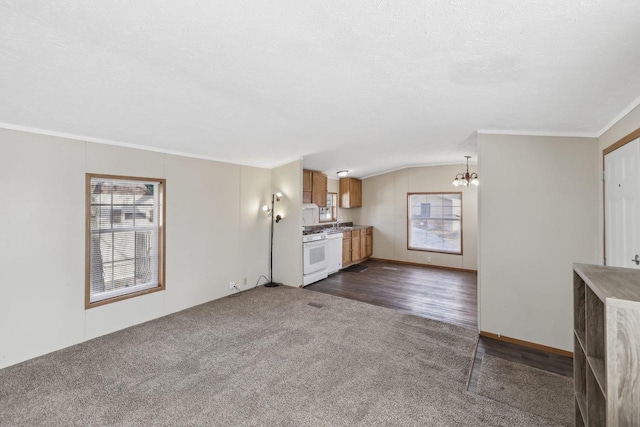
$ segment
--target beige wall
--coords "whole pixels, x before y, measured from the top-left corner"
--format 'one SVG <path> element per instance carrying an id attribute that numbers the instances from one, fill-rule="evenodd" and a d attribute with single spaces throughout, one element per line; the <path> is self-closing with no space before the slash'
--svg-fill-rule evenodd
<path id="1" fill-rule="evenodd" d="M 599 189 L 599 207 L 598 211 L 599 217 L 599 236 L 603 239 L 604 233 L 603 200 L 604 185 L 600 178 L 600 174 L 603 167 L 603 150 L 615 143 L 626 136 L 640 128 L 640 106 L 638 106 L 627 114 L 598 138 L 599 167 L 598 171 Z M 599 247 L 600 251 L 599 256 L 600 261 L 604 256 L 604 246 L 602 242 Z"/>
<path id="2" fill-rule="evenodd" d="M 262 169 L 7 130 L 0 130 L 0 196 L 5 202 L 0 209 L 2 228 L 0 257 L 0 368 L 198 304 L 229 295 L 228 282 L 234 280 L 241 287 L 253 287 L 261 274 L 268 275 L 268 223 L 259 207 L 270 197 L 271 170 Z M 84 184 L 86 172 L 166 178 L 167 219 L 166 252 L 166 290 L 86 310 L 84 306 L 84 202 Z M 249 284 L 242 285 L 244 276 Z"/>
<path id="3" fill-rule="evenodd" d="M 273 192 L 283 192 L 283 197 L 280 202 L 276 202 L 275 213 L 283 215 L 283 220 L 275 225 L 274 230 L 273 271 L 273 281 L 290 286 L 297 287 L 302 285 L 302 198 L 302 161 L 299 160 L 273 169 L 271 185 Z"/>
<path id="4" fill-rule="evenodd" d="M 497 135 L 479 134 L 479 174 L 481 181 L 479 188 L 479 300 L 481 330 L 569 351 L 573 349 L 572 328 L 572 262 L 596 263 L 600 240 L 598 234 L 598 193 L 597 173 L 599 164 L 596 139 Z"/>
<path id="5" fill-rule="evenodd" d="M 363 208 L 356 209 L 355 222 L 364 225 L 372 225 L 374 229 L 373 257 L 392 260 L 474 270 L 477 270 L 477 187 L 473 186 L 462 189 L 453 187 L 451 183 L 456 174 L 464 171 L 465 165 L 448 165 L 410 168 L 371 177 L 363 180 Z M 463 215 L 463 255 L 455 255 L 421 251 L 407 250 L 407 192 L 453 192 L 462 191 Z M 475 166 L 471 166 L 470 170 L 475 172 Z"/>

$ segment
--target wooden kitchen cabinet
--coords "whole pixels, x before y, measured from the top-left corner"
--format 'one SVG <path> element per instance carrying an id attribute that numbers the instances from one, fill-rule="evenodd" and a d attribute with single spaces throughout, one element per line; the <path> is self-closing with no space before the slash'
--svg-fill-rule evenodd
<path id="1" fill-rule="evenodd" d="M 366 227 L 368 228 L 357 229 L 343 232 L 342 263 L 342 267 L 344 268 L 350 265 L 364 260 L 372 255 L 372 233 L 373 227 Z"/>
<path id="2" fill-rule="evenodd" d="M 303 192 L 311 192 L 312 190 L 311 171 L 309 170 L 303 170 Z"/>
<path id="3" fill-rule="evenodd" d="M 351 232 L 343 232 L 342 253 L 342 266 L 343 268 L 351 264 Z"/>
<path id="4" fill-rule="evenodd" d="M 303 170 L 303 203 L 311 203 L 312 201 L 311 192 L 312 194 L 312 182 L 311 171 L 307 170 Z"/>
<path id="5" fill-rule="evenodd" d="M 355 178 L 341 178 L 339 182 L 339 208 L 358 208 L 362 206 L 362 181 Z"/>
<path id="6" fill-rule="evenodd" d="M 323 174 L 316 172 L 312 172 L 312 202 L 320 207 L 326 207 L 327 195 L 327 176 Z"/>
<path id="7" fill-rule="evenodd" d="M 351 243 L 351 263 L 356 262 L 360 260 L 361 258 L 361 248 L 360 244 L 361 240 L 360 234 L 358 230 L 352 232 Z"/>
<path id="8" fill-rule="evenodd" d="M 303 203 L 313 203 L 321 207 L 326 207 L 327 189 L 327 176 L 317 171 L 303 170 Z"/>

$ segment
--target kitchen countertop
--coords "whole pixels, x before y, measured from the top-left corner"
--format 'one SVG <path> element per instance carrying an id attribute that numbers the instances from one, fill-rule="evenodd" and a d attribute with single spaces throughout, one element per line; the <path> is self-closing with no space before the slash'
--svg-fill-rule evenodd
<path id="1" fill-rule="evenodd" d="M 366 229 L 367 228 L 371 227 L 373 226 L 363 225 L 355 225 L 351 227 L 340 227 L 336 229 L 331 228 L 326 230 L 328 234 L 340 233 L 343 233 L 349 231 Z"/>

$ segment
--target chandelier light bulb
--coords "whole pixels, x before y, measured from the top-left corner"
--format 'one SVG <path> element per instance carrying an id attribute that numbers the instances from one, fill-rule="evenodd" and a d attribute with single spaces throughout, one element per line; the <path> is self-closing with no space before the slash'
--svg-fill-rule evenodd
<path id="1" fill-rule="evenodd" d="M 471 156 L 464 156 L 466 159 L 466 172 L 457 174 L 455 178 L 451 184 L 456 187 L 462 186 L 466 187 L 470 185 L 478 186 L 479 182 L 477 173 L 469 173 L 469 160 Z"/>

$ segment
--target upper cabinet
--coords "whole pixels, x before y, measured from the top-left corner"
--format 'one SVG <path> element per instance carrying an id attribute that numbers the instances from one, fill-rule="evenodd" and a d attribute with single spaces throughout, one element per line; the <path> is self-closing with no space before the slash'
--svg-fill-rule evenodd
<path id="1" fill-rule="evenodd" d="M 307 170 L 303 170 L 303 203 L 313 203 L 321 207 L 326 207 L 327 195 L 327 176 L 319 172 Z"/>
<path id="2" fill-rule="evenodd" d="M 360 208 L 362 205 L 362 181 L 355 178 L 341 178 L 339 182 L 339 208 Z"/>
<path id="3" fill-rule="evenodd" d="M 320 207 L 326 207 L 327 195 L 327 176 L 323 174 L 316 172 L 312 172 L 312 202 Z"/>
<path id="4" fill-rule="evenodd" d="M 311 193 L 312 189 L 312 180 L 311 176 L 312 172 L 308 170 L 303 170 L 303 193 L 306 192 Z M 309 201 L 305 202 L 306 203 L 311 203 L 310 198 Z"/>

